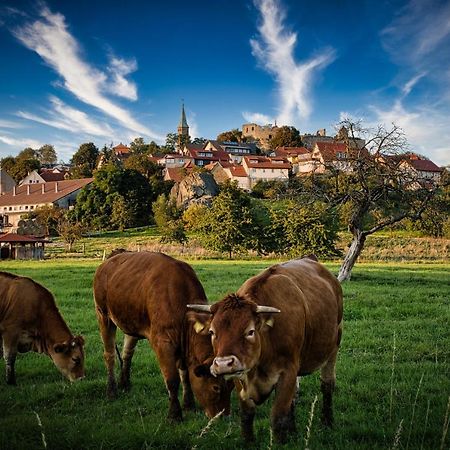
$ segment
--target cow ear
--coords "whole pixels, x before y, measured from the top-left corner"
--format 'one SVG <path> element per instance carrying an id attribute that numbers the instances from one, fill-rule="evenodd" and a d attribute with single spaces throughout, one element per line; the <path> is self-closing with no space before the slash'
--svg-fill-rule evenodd
<path id="1" fill-rule="evenodd" d="M 211 321 L 211 317 L 210 314 L 200 313 L 193 311 L 188 311 L 186 315 L 188 322 L 191 322 L 196 333 L 204 335 L 208 334 L 209 329 L 209 325 Z"/>
<path id="2" fill-rule="evenodd" d="M 82 347 L 83 345 L 84 347 L 85 342 L 84 337 L 80 335 L 75 336 L 75 339 L 74 339 L 77 344 Z"/>
<path id="3" fill-rule="evenodd" d="M 194 374 L 198 377 L 211 377 L 210 366 L 206 364 L 202 364 L 197 366 L 194 369 Z"/>
<path id="4" fill-rule="evenodd" d="M 63 353 L 67 351 L 68 350 L 68 346 L 67 343 L 58 343 L 54 345 L 53 348 L 56 354 L 57 353 Z"/>

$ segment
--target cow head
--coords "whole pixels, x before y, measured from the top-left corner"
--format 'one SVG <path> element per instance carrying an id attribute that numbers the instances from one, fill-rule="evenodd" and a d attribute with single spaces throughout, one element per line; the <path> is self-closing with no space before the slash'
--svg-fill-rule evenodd
<path id="1" fill-rule="evenodd" d="M 274 325 L 274 314 L 281 312 L 277 308 L 260 306 L 247 296 L 243 297 L 231 293 L 221 301 L 213 305 L 188 305 L 188 309 L 197 311 L 195 329 L 199 333 L 210 334 L 214 353 L 214 358 L 210 370 L 212 375 L 217 376 L 222 375 L 228 378 L 240 378 L 255 367 L 260 357 L 261 351 L 261 337 Z"/>
<path id="2" fill-rule="evenodd" d="M 216 377 L 211 374 L 210 367 L 213 361 L 212 356 L 201 364 L 189 368 L 189 375 L 192 389 L 196 398 L 205 412 L 208 418 L 211 418 L 223 411 L 224 415 L 230 415 L 230 400 L 231 392 L 234 386 L 233 382 L 225 380 L 223 377 Z"/>
<path id="3" fill-rule="evenodd" d="M 49 349 L 49 353 L 54 363 L 64 376 L 68 378 L 71 382 L 84 377 L 85 373 L 84 368 L 84 340 L 82 336 L 76 336 L 64 342 L 56 343 Z"/>

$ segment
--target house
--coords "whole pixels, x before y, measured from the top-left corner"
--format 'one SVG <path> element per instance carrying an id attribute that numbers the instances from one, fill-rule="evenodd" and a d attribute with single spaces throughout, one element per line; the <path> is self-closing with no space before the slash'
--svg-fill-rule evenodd
<path id="1" fill-rule="evenodd" d="M 187 155 L 191 158 L 193 162 L 196 166 L 203 167 L 213 162 L 220 161 L 230 161 L 229 154 L 222 150 L 215 150 L 203 148 L 199 149 L 195 148 L 192 146 L 186 146 Z"/>
<path id="2" fill-rule="evenodd" d="M 44 206 L 57 206 L 61 208 L 68 209 L 74 205 L 77 196 L 81 189 L 92 182 L 93 178 L 86 178 L 84 179 L 66 180 L 62 181 L 28 184 L 17 187 L 14 187 L 12 191 L 0 196 L 0 223 L 3 229 L 9 232 L 17 231 L 18 226 L 21 216 Z"/>
<path id="3" fill-rule="evenodd" d="M 114 155 L 121 161 L 123 161 L 128 158 L 131 154 L 132 153 L 130 148 L 125 145 L 121 143 L 116 146 L 112 148 Z"/>
<path id="4" fill-rule="evenodd" d="M 14 233 L 8 233 L 0 235 L 0 260 L 7 259 L 15 259 L 19 260 L 28 259 L 37 259 L 39 260 L 44 259 L 44 244 L 48 242 L 44 239 L 31 236 L 25 236 Z"/>
<path id="5" fill-rule="evenodd" d="M 8 192 L 13 190 L 13 189 L 16 185 L 16 183 L 12 177 L 5 170 L 0 167 L 0 195 L 2 195 Z"/>
<path id="6" fill-rule="evenodd" d="M 158 159 L 158 164 L 162 165 L 167 168 L 177 168 L 182 167 L 188 162 L 192 160 L 193 159 L 189 156 L 177 153 L 173 154 L 167 154 L 159 158 Z"/>
<path id="7" fill-rule="evenodd" d="M 293 166 L 284 158 L 280 157 L 275 157 L 271 158 L 262 156 L 251 156 L 243 158 L 242 166 L 247 174 L 249 181 L 249 187 L 253 188 L 258 181 L 288 181 L 289 177 L 289 172 Z"/>
<path id="8" fill-rule="evenodd" d="M 224 151 L 228 154 L 230 159 L 236 163 L 241 163 L 244 156 L 248 156 L 257 154 L 259 150 L 256 143 L 249 143 L 227 142 L 222 142 L 214 140 L 209 140 L 203 149 L 208 150 L 220 152 Z"/>
<path id="9" fill-rule="evenodd" d="M 206 166 L 206 167 L 211 173 L 218 184 L 222 183 L 228 180 L 235 181 L 237 182 L 238 187 L 244 190 L 249 191 L 251 190 L 250 179 L 244 167 L 241 165 L 230 162 L 219 161 Z"/>
<path id="10" fill-rule="evenodd" d="M 61 169 L 57 168 L 49 169 L 44 168 L 39 170 L 34 170 L 27 175 L 24 179 L 20 181 L 19 185 L 50 182 L 53 181 L 62 181 L 69 178 L 69 174 L 68 170 Z"/>
<path id="11" fill-rule="evenodd" d="M 439 181 L 443 171 L 443 169 L 439 167 L 433 162 L 430 160 L 413 153 L 408 155 L 407 154 L 407 158 L 403 158 L 400 163 L 400 168 L 411 175 L 412 177 L 419 181 L 427 181 L 435 183 Z"/>
<path id="12" fill-rule="evenodd" d="M 299 161 L 303 162 L 307 161 L 311 159 L 311 152 L 305 147 L 279 147 L 271 153 L 271 156 L 281 157 L 287 159 L 292 165 L 293 173 L 297 173 L 299 170 Z"/>

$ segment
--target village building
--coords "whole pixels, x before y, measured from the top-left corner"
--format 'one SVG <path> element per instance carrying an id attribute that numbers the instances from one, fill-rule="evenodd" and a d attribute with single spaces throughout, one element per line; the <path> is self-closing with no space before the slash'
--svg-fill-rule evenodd
<path id="1" fill-rule="evenodd" d="M 179 124 L 177 128 L 177 135 L 178 133 L 177 140 L 177 150 L 181 153 L 183 148 L 190 140 L 189 131 L 189 127 L 187 121 L 183 103 L 182 105 L 181 116 Z"/>
<path id="2" fill-rule="evenodd" d="M 76 198 L 81 189 L 93 181 L 92 177 L 83 179 L 67 180 L 62 181 L 28 184 L 13 188 L 13 190 L 0 196 L 0 225 L 3 231 L 12 232 L 16 232 L 21 216 L 44 206 L 52 207 L 56 206 L 66 209 L 73 207 Z"/>
<path id="3" fill-rule="evenodd" d="M 249 179 L 249 187 L 251 190 L 258 181 L 283 181 L 287 182 L 289 178 L 289 172 L 292 166 L 285 158 L 276 157 L 272 158 L 261 156 L 253 156 L 249 157 L 244 157 L 242 165 Z"/>
<path id="4" fill-rule="evenodd" d="M 70 175 L 68 170 L 57 168 L 50 169 L 44 168 L 39 170 L 34 170 L 27 175 L 24 179 L 20 181 L 19 185 L 29 184 L 42 183 L 54 181 L 62 181 L 69 178 Z"/>
<path id="5" fill-rule="evenodd" d="M 222 142 L 214 140 L 211 140 L 206 143 L 204 149 L 207 150 L 222 152 L 226 152 L 229 156 L 230 160 L 236 163 L 241 163 L 244 156 L 256 155 L 260 151 L 255 143 L 249 143 L 227 142 Z"/>
<path id="6" fill-rule="evenodd" d="M 19 235 L 15 233 L 8 233 L 4 234 L 0 234 L 0 260 L 7 259 L 15 259 L 19 260 L 30 259 L 35 259 L 40 260 L 44 259 L 44 246 L 48 241 L 42 238 L 37 238 L 33 236 L 29 236 Z"/>

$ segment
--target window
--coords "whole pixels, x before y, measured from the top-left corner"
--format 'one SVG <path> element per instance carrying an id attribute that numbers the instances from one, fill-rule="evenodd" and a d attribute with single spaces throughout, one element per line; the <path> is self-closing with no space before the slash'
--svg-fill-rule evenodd
<path id="1" fill-rule="evenodd" d="M 28 209 L 28 205 L 26 205 L 25 207 L 26 211 Z"/>
<path id="2" fill-rule="evenodd" d="M 34 210 L 34 206 L 30 206 L 31 211 L 33 208 Z"/>

